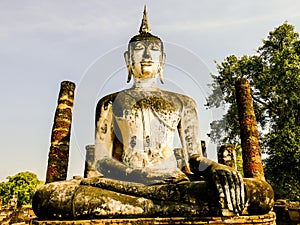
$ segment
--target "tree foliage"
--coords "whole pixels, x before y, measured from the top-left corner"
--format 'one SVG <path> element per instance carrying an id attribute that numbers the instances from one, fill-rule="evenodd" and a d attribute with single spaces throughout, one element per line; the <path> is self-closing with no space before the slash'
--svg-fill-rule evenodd
<path id="1" fill-rule="evenodd" d="M 235 90 L 234 86 L 237 78 L 244 77 L 249 80 L 251 87 L 254 108 L 257 120 L 261 133 L 261 144 L 263 151 L 269 156 L 264 160 L 266 178 L 273 186 L 277 198 L 286 198 L 294 200 L 299 200 L 300 192 L 300 95 L 300 44 L 299 35 L 291 24 L 285 23 L 269 33 L 267 39 L 263 40 L 262 46 L 258 48 L 256 55 L 238 57 L 233 55 L 226 58 L 221 64 L 217 64 L 218 75 L 212 75 L 213 81 L 211 85 L 212 93 L 207 100 L 208 107 L 225 107 L 228 111 L 222 118 L 211 123 L 211 130 L 210 137 L 214 142 L 219 144 L 230 143 L 235 144 L 240 141 L 239 134 L 239 127 L 237 109 L 235 99 Z"/>
<path id="2" fill-rule="evenodd" d="M 3 204 L 8 204 L 11 198 L 15 195 L 18 201 L 16 205 L 21 206 L 27 204 L 31 204 L 31 200 L 33 195 L 36 188 L 43 183 L 42 181 L 38 180 L 38 178 L 36 174 L 26 171 L 28 172 L 21 172 L 16 174 L 16 175 L 7 177 L 8 181 L 0 183 L 0 196 L 3 200 Z"/>

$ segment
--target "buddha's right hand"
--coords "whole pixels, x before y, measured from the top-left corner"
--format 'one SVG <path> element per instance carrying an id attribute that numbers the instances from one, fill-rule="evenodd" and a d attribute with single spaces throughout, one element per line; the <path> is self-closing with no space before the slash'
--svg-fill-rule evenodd
<path id="1" fill-rule="evenodd" d="M 197 175 L 201 175 L 205 177 L 209 181 L 213 182 L 219 194 L 219 199 L 222 209 L 226 208 L 233 212 L 238 214 L 242 212 L 245 206 L 245 195 L 243 179 L 240 173 L 232 168 L 215 162 L 203 157 L 195 155 L 190 159 L 190 167 L 192 172 Z"/>

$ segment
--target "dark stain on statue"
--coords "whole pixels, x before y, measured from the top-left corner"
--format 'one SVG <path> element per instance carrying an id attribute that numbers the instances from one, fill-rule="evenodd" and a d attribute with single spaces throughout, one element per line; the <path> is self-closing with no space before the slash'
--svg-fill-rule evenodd
<path id="1" fill-rule="evenodd" d="M 125 117 L 126 118 L 127 118 L 129 114 L 129 111 L 127 110 L 124 111 Z"/>
<path id="2" fill-rule="evenodd" d="M 106 134 L 107 132 L 107 123 L 106 121 L 103 125 L 102 127 L 101 125 L 101 133 Z"/>
<path id="3" fill-rule="evenodd" d="M 132 149 L 136 146 L 136 136 L 132 136 L 131 138 L 130 145 Z"/>
<path id="4" fill-rule="evenodd" d="M 149 147 L 150 145 L 150 138 L 148 134 L 146 137 L 146 142 L 145 147 Z"/>

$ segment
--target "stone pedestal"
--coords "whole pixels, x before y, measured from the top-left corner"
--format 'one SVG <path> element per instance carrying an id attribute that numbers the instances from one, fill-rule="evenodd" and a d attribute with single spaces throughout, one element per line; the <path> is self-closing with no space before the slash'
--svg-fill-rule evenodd
<path id="1" fill-rule="evenodd" d="M 114 219 L 103 219 L 81 220 L 68 220 L 60 221 L 54 220 L 56 221 L 46 220 L 48 221 L 42 220 L 32 220 L 30 225 L 109 225 L 107 224 L 114 225 L 147 225 L 154 224 L 152 225 L 165 224 L 207 224 L 230 225 L 228 224 L 235 225 L 254 225 L 252 224 L 259 225 L 276 225 L 275 221 L 276 217 L 274 212 L 270 212 L 270 213 L 262 215 L 241 216 L 225 217 L 178 217 L 158 218 L 160 217 L 154 218 L 136 218 Z"/>

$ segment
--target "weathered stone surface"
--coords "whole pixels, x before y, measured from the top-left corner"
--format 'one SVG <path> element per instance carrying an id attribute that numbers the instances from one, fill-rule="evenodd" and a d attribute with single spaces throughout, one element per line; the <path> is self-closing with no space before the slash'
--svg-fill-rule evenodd
<path id="1" fill-rule="evenodd" d="M 148 217 L 162 216 L 166 217 L 179 215 L 184 216 L 196 216 L 221 215 L 219 206 L 212 204 L 217 202 L 217 193 L 207 182 L 203 181 L 170 185 L 155 185 L 151 186 L 135 183 L 117 181 L 104 178 L 98 178 L 94 177 L 80 180 L 72 180 L 61 182 L 55 182 L 42 186 L 35 194 L 33 200 L 33 210 L 39 218 L 56 218 L 73 218 L 80 219 L 84 218 L 121 217 L 125 217 L 150 216 Z M 244 179 L 247 199 L 246 204 L 247 206 L 243 213 L 248 214 L 261 214 L 269 212 L 273 205 L 274 196 L 270 185 L 260 179 Z"/>
<path id="2" fill-rule="evenodd" d="M 44 187 L 37 191 L 33 197 L 32 203 L 32 207 L 36 215 L 40 218 L 45 218 L 47 214 L 47 218 L 62 218 L 63 216 L 67 218 L 73 218 L 73 211 L 72 206 L 73 196 L 76 191 L 79 187 L 80 180 L 73 179 L 75 180 L 70 180 L 62 182 L 52 182 L 42 186 Z M 44 206 L 47 205 L 47 207 Z"/>
<path id="3" fill-rule="evenodd" d="M 38 220 L 34 220 L 30 223 L 33 225 L 109 225 L 107 224 L 114 225 L 133 225 L 170 224 L 205 224 L 231 225 L 276 225 L 276 216 L 274 212 L 270 212 L 270 213 L 258 216 L 244 216 L 222 217 L 200 217 L 196 216 L 192 217 L 182 217 L 181 215 L 177 217 L 168 217 L 162 218 L 164 217 L 148 218 L 131 218 L 109 219 L 101 219 L 81 220 L 49 221 Z"/>
<path id="4" fill-rule="evenodd" d="M 246 210 L 248 214 L 252 215 L 259 214 L 263 214 L 269 212 L 272 208 L 274 204 L 274 195 L 272 187 L 266 182 L 262 180 L 258 179 L 250 178 L 244 178 L 247 202 L 246 203 Z"/>
<path id="5" fill-rule="evenodd" d="M 84 176 L 85 178 L 88 177 L 88 171 L 92 170 L 91 169 L 91 166 L 94 161 L 95 155 L 95 146 L 93 145 L 87 145 L 86 148 L 86 156 L 85 163 Z"/>
<path id="6" fill-rule="evenodd" d="M 236 83 L 236 96 L 240 126 L 241 143 L 243 154 L 243 162 L 244 176 L 248 178 L 252 178 L 265 179 L 263 169 L 262 163 L 261 150 L 259 144 L 259 136 L 257 124 L 255 115 L 253 105 L 250 87 L 248 80 L 244 78 L 239 78 Z"/>
<path id="7" fill-rule="evenodd" d="M 225 144 L 227 145 L 222 145 L 218 150 L 218 162 L 224 165 L 226 165 L 234 169 L 236 169 L 236 157 L 235 148 L 233 144 Z"/>
<path id="8" fill-rule="evenodd" d="M 61 84 L 58 100 L 57 106 L 55 114 L 53 126 L 52 128 L 51 143 L 48 160 L 48 165 L 46 175 L 46 183 L 62 180 L 66 180 L 68 167 L 69 153 L 69 146 L 71 129 L 72 115 L 74 97 L 75 83 L 68 81 L 62 81 Z"/>

